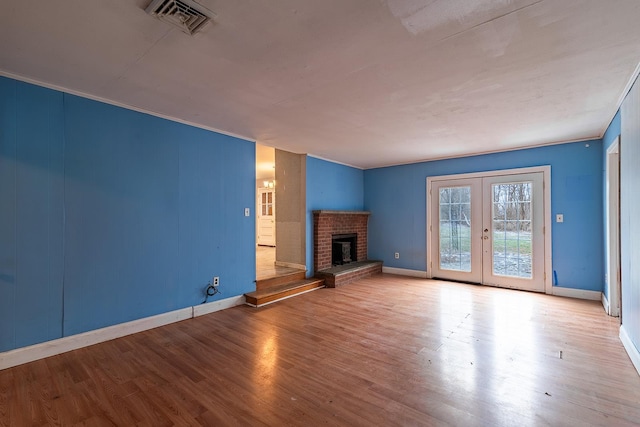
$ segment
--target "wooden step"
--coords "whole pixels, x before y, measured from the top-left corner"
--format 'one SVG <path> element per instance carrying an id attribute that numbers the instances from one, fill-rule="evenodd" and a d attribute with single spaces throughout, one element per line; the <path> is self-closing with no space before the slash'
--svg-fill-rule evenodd
<path id="1" fill-rule="evenodd" d="M 306 275 L 306 270 L 298 270 L 290 273 L 287 273 L 272 277 L 258 280 L 256 280 L 256 290 L 259 291 L 267 289 L 296 281 L 304 280 Z"/>
<path id="2" fill-rule="evenodd" d="M 311 279 L 297 280 L 292 282 L 270 287 L 266 289 L 256 291 L 244 294 L 247 305 L 258 307 L 283 299 L 287 298 L 316 289 L 324 287 L 324 279 L 312 278 Z"/>

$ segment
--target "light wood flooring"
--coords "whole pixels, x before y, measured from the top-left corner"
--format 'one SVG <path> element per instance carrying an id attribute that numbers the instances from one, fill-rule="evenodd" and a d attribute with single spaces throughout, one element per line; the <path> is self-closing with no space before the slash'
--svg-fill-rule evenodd
<path id="1" fill-rule="evenodd" d="M 263 246 L 257 246 L 256 251 L 256 280 L 262 280 L 268 278 L 291 273 L 293 272 L 300 271 L 293 268 L 278 266 L 275 265 L 275 247 Z"/>
<path id="2" fill-rule="evenodd" d="M 313 426 L 323 425 L 366 426 L 444 425 L 467 426 L 588 425 L 621 426 L 640 423 L 640 380 L 618 338 L 618 319 L 607 317 L 599 303 L 501 289 L 385 275 L 360 280 L 335 289 L 323 289 L 258 309 L 240 306 L 1 371 L 0 376 L 0 426 L 56 425 L 100 425 Z"/>

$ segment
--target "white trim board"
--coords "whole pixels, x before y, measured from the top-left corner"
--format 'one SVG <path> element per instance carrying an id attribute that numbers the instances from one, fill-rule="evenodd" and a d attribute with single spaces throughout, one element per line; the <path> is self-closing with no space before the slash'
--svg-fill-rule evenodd
<path id="1" fill-rule="evenodd" d="M 621 291 L 620 270 L 620 160 L 619 150 L 620 142 L 620 135 L 618 135 L 606 151 L 605 158 L 605 267 L 605 288 L 608 292 L 609 298 L 607 309 L 607 313 L 612 316 L 617 317 L 620 315 L 620 295 Z"/>
<path id="2" fill-rule="evenodd" d="M 636 348 L 623 325 L 621 325 L 620 330 L 619 337 L 630 359 L 639 375 L 640 375 L 640 351 Z"/>
<path id="3" fill-rule="evenodd" d="M 610 313 L 609 311 L 610 307 L 609 306 L 609 301 L 603 291 L 602 293 L 601 302 L 603 306 L 605 312 L 608 314 Z"/>
<path id="4" fill-rule="evenodd" d="M 550 165 L 545 165 L 539 166 L 517 168 L 490 170 L 486 171 L 465 173 L 444 175 L 436 175 L 427 177 L 429 182 L 444 181 L 473 178 L 481 178 L 495 176 L 499 176 L 516 175 L 539 172 L 550 172 L 551 168 Z"/>
<path id="5" fill-rule="evenodd" d="M 240 296 L 232 297 L 195 306 L 193 306 L 193 318 L 197 317 L 236 306 L 244 304 L 246 298 L 241 294 Z"/>
<path id="6" fill-rule="evenodd" d="M 602 292 L 596 291 L 577 289 L 561 287 L 553 286 L 551 294 L 557 296 L 596 301 L 602 301 Z"/>
<path id="7" fill-rule="evenodd" d="M 400 268 L 388 267 L 382 266 L 382 272 L 384 273 L 405 276 L 421 278 L 427 279 L 427 273 L 426 271 L 406 269 Z"/>
<path id="8" fill-rule="evenodd" d="M 613 112 L 610 118 L 605 124 L 604 128 L 601 133 L 599 139 L 603 138 L 609 126 L 613 120 L 615 116 L 621 108 L 624 101 L 640 74 L 640 62 L 639 62 L 629 78 L 626 84 L 624 89 L 617 100 L 616 107 Z"/>
<path id="9" fill-rule="evenodd" d="M 606 310 L 608 302 L 605 296 L 602 292 L 596 291 L 558 287 L 553 286 L 551 294 L 557 296 L 588 300 L 601 301 Z M 382 266 L 382 273 L 421 278 L 429 279 L 427 271 L 414 270 L 389 267 Z"/>
<path id="10" fill-rule="evenodd" d="M 107 327 L 90 331 L 0 353 L 0 370 L 5 369 L 92 345 L 166 325 L 243 304 L 244 300 L 243 295 L 196 306 L 181 309 Z"/>
<path id="11" fill-rule="evenodd" d="M 424 158 L 417 160 L 368 167 L 363 170 L 380 169 L 390 167 L 408 165 L 454 159 L 489 155 L 529 149 L 533 149 L 557 145 L 592 142 L 603 138 L 601 136 L 596 135 L 579 139 L 558 140 L 558 141 L 535 143 L 518 147 L 504 148 L 493 150 L 481 151 L 441 156 L 430 158 Z M 610 122 L 606 123 L 608 127 Z"/>
<path id="12" fill-rule="evenodd" d="M 313 157 L 313 158 L 333 163 L 361 170 L 365 170 L 364 168 L 346 163 L 326 158 L 316 155 L 310 153 L 306 153 L 307 157 Z"/>

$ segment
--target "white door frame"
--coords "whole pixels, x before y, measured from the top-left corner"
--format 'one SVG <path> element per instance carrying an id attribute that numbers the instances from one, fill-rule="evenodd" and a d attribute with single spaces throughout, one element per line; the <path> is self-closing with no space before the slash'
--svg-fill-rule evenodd
<path id="1" fill-rule="evenodd" d="M 620 316 L 620 300 L 621 292 L 620 269 L 620 177 L 619 173 L 620 167 L 619 146 L 620 138 L 619 135 L 607 150 L 606 155 L 606 164 L 605 168 L 606 184 L 606 242 L 607 259 L 606 264 L 606 284 L 608 291 L 608 304 L 605 304 L 605 309 L 610 316 L 616 317 Z"/>
<path id="2" fill-rule="evenodd" d="M 433 182 L 444 180 L 450 180 L 472 178 L 479 178 L 522 174 L 538 172 L 543 172 L 543 198 L 544 212 L 543 216 L 544 252 L 544 293 L 553 295 L 552 268 L 551 237 L 551 165 L 541 166 L 481 172 L 428 177 L 426 178 L 426 192 L 427 234 L 426 238 L 427 254 L 427 278 L 433 278 L 433 262 L 437 261 L 432 246 L 433 223 L 434 219 L 431 213 L 432 199 L 432 194 L 431 190 Z"/>

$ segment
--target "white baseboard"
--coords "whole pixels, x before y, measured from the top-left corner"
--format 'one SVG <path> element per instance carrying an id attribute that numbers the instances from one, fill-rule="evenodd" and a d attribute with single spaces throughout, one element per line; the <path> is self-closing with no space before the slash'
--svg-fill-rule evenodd
<path id="1" fill-rule="evenodd" d="M 621 325 L 620 330 L 619 336 L 627 353 L 638 373 L 640 376 L 640 351 L 636 347 L 632 341 L 623 325 Z"/>
<path id="2" fill-rule="evenodd" d="M 306 270 L 306 265 L 299 264 L 286 262 L 279 261 L 275 261 L 274 265 L 278 266 L 292 268 L 303 270 L 307 271 Z"/>
<path id="3" fill-rule="evenodd" d="M 589 300 L 601 301 L 602 297 L 602 292 L 598 291 L 595 291 L 578 289 L 559 287 L 554 286 L 552 289 L 552 294 L 558 296 Z"/>
<path id="4" fill-rule="evenodd" d="M 398 275 L 414 277 L 423 278 L 427 278 L 427 272 L 425 271 L 406 269 L 382 266 L 382 272 L 385 273 Z"/>
<path id="5" fill-rule="evenodd" d="M 0 370 L 9 368 L 37 360 L 96 344 L 147 330 L 184 320 L 243 304 L 245 299 L 242 295 L 197 306 L 185 308 L 107 327 L 49 341 L 0 353 Z"/>
<path id="6" fill-rule="evenodd" d="M 605 312 L 610 315 L 610 308 L 608 300 L 606 296 L 603 291 L 601 301 Z"/>
<path id="7" fill-rule="evenodd" d="M 193 307 L 193 317 L 196 317 L 208 314 L 225 309 L 244 304 L 245 302 L 245 298 L 242 294 L 241 296 L 232 297 L 217 301 L 210 302 Z"/>

